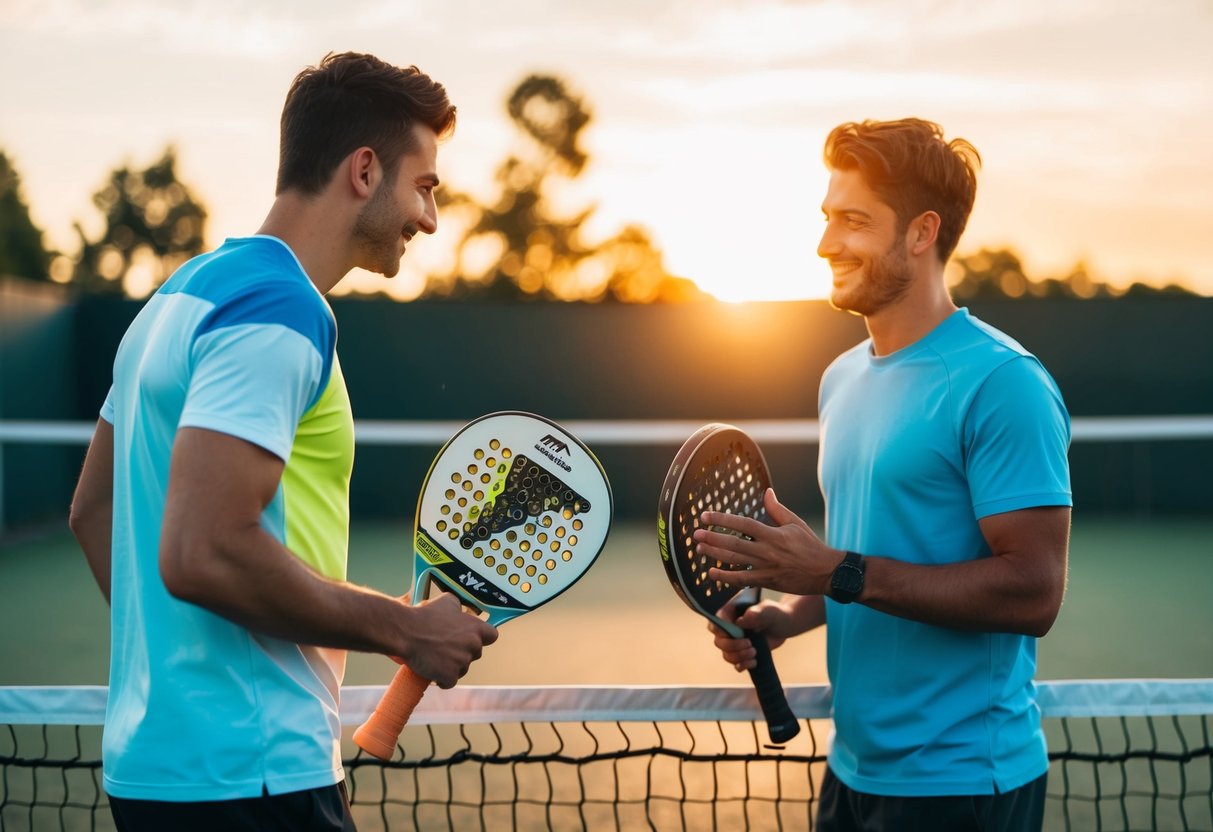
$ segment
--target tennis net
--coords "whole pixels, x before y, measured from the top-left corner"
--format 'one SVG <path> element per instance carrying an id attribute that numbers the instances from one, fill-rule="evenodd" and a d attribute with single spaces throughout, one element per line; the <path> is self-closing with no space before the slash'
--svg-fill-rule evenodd
<path id="1" fill-rule="evenodd" d="M 342 702 L 347 780 L 358 829 L 551 830 L 646 829 L 811 829 L 829 740 L 829 689 L 821 685 L 788 686 L 788 697 L 805 730 L 785 747 L 769 746 L 750 687 L 463 687 L 429 693 L 406 728 L 396 756 L 387 763 L 360 753 L 348 735 L 370 713 L 382 692 L 381 687 L 346 687 Z M 1044 682 L 1038 687 L 1051 759 L 1046 815 L 1046 830 L 1213 830 L 1210 724 L 1213 713 L 1213 679 Z M 106 692 L 104 687 L 0 687 L 0 829 L 113 829 L 100 774 L 100 735 Z"/>

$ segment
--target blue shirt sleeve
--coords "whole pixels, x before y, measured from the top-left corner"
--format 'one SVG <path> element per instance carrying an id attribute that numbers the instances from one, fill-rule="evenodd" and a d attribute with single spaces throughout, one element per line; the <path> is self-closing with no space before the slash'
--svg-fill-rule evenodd
<path id="1" fill-rule="evenodd" d="M 966 471 L 974 511 L 977 518 L 1026 508 L 1044 506 L 1072 506 L 1072 500 L 1067 453 L 1070 440 L 1070 420 L 1057 385 L 1035 358 L 1022 354 L 993 370 L 976 395 L 962 425 Z"/>
<path id="2" fill-rule="evenodd" d="M 178 427 L 199 427 L 232 435 L 263 447 L 286 462 L 289 457 L 297 425 L 320 384 L 322 360 L 310 342 L 290 330 L 280 327 L 245 325 L 210 332 L 198 339 L 194 348 L 196 364 Z"/>
<path id="3" fill-rule="evenodd" d="M 335 326 L 323 301 L 287 281 L 273 281 L 229 299 L 215 308 L 198 327 L 191 349 L 191 368 L 189 388 L 178 427 L 199 427 L 226 433 L 263 447 L 283 460 L 288 460 L 298 422 L 323 391 L 332 367 Z"/>
<path id="4" fill-rule="evenodd" d="M 99 417 L 112 425 L 115 421 L 115 410 L 113 401 L 114 393 L 112 384 L 99 412 Z"/>

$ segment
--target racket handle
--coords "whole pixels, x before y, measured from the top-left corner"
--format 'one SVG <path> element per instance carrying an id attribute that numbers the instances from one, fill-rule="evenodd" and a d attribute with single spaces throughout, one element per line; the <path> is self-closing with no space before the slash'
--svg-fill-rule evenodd
<path id="1" fill-rule="evenodd" d="M 800 724 L 792 712 L 788 704 L 784 690 L 775 667 L 769 645 L 764 633 L 746 630 L 745 635 L 752 643 L 756 651 L 757 666 L 749 671 L 754 686 L 766 721 L 771 742 L 782 745 L 800 733 Z"/>
<path id="2" fill-rule="evenodd" d="M 401 665 L 373 713 L 353 734 L 354 742 L 365 751 L 383 760 L 389 760 L 394 754 L 397 742 L 404 727 L 431 682 L 412 671 L 405 665 Z"/>

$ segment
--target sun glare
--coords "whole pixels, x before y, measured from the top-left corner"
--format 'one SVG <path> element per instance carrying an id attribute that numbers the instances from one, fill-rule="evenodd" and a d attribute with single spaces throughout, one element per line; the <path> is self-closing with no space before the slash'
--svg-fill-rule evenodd
<path id="1" fill-rule="evenodd" d="M 597 203 L 592 232 L 595 237 L 607 237 L 629 222 L 648 228 L 669 273 L 692 280 L 704 291 L 729 302 L 813 299 L 827 297 L 830 286 L 829 271 L 815 253 L 822 228 L 820 206 L 829 178 L 820 160 L 820 144 L 825 133 L 802 124 L 759 131 L 734 121 L 707 124 L 655 126 L 642 135 L 622 129 L 603 128 L 595 133 L 595 152 L 611 163 L 595 165 L 579 183 L 576 201 Z"/>
<path id="2" fill-rule="evenodd" d="M 706 273 L 694 280 L 701 289 L 720 300 L 731 303 L 822 299 L 828 297 L 831 281 L 831 275 L 824 261 L 816 260 L 806 269 L 790 269 L 780 263 L 776 257 L 770 263 L 755 258 L 748 277 L 743 279 L 731 273 L 726 274 Z"/>

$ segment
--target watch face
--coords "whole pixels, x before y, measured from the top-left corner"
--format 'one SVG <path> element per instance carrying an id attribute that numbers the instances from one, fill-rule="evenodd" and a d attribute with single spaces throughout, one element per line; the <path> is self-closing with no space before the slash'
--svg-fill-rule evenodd
<path id="1" fill-rule="evenodd" d="M 842 564 L 836 571 L 833 577 L 832 585 L 834 589 L 853 594 L 862 589 L 863 583 L 863 574 L 860 569 L 850 564 Z"/>
<path id="2" fill-rule="evenodd" d="M 851 603 L 856 599 L 862 590 L 864 583 L 864 572 L 862 561 L 857 557 L 853 560 L 849 557 L 837 567 L 832 576 L 831 583 L 831 592 L 833 599 L 841 603 Z"/>

